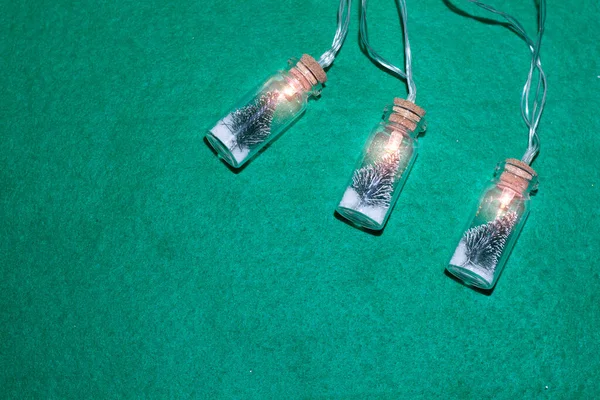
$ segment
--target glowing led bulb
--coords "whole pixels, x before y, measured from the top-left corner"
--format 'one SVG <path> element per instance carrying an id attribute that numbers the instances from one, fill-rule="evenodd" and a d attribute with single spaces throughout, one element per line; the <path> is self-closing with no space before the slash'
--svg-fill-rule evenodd
<path id="1" fill-rule="evenodd" d="M 317 61 L 308 55 L 304 55 L 300 60 L 290 60 L 288 69 L 277 73 L 268 79 L 257 90 L 252 92 L 241 101 L 207 133 L 206 137 L 219 156 L 234 168 L 239 168 L 279 135 L 293 122 L 300 116 L 305 109 L 309 97 L 318 95 L 327 78 L 325 73 Z"/>
<path id="2" fill-rule="evenodd" d="M 507 208 L 510 204 L 514 198 L 516 194 L 515 193 L 512 189 L 505 188 L 502 193 L 501 197 L 500 198 L 500 207 L 498 211 L 499 214 L 503 213 Z"/>
<path id="3" fill-rule="evenodd" d="M 425 111 L 411 102 L 402 99 L 396 98 L 393 106 L 386 108 L 382 122 L 376 126 L 367 142 L 366 146 L 347 186 L 336 211 L 355 225 L 372 230 L 379 230 L 383 229 L 406 180 L 417 154 L 417 143 L 416 138 L 423 128 Z"/>
<path id="4" fill-rule="evenodd" d="M 298 91 L 298 89 L 293 86 L 290 84 L 291 85 L 287 85 L 283 90 L 280 96 L 280 100 L 287 99 L 288 99 L 294 96 Z"/>
<path id="5" fill-rule="evenodd" d="M 533 169 L 526 164 L 516 159 L 509 159 L 499 165 L 496 176 L 491 185 L 484 193 L 479 203 L 476 213 L 467 226 L 461 238 L 447 269 L 451 273 L 469 285 L 484 289 L 491 289 L 496 283 L 518 236 L 529 213 L 529 193 L 537 188 L 537 175 Z"/>
<path id="6" fill-rule="evenodd" d="M 397 135 L 391 135 L 390 139 L 388 143 L 385 147 L 385 151 L 390 154 L 395 152 L 399 150 L 402 143 L 402 135 L 401 135 L 395 134 Z"/>

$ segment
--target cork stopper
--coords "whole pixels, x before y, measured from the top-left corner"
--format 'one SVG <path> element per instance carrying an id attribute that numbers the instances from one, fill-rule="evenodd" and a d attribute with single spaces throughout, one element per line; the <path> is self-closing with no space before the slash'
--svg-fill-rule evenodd
<path id="1" fill-rule="evenodd" d="M 395 123 L 404 127 L 411 132 L 414 132 L 417 128 L 417 123 L 416 123 L 408 118 L 405 117 L 400 114 L 394 112 L 390 115 L 389 119 L 390 121 Z"/>
<path id="2" fill-rule="evenodd" d="M 316 79 L 319 83 L 324 84 L 327 80 L 327 76 L 324 70 L 314 58 L 307 54 L 305 54 L 300 58 L 299 64 L 305 66 Z"/>
<path id="3" fill-rule="evenodd" d="M 419 118 L 420 119 L 425 116 L 426 112 L 425 110 L 413 103 L 407 100 L 400 98 L 394 98 L 394 105 L 397 107 L 411 111 L 414 115 L 418 116 Z"/>
<path id="4" fill-rule="evenodd" d="M 500 181 L 499 185 L 508 187 L 520 194 L 530 189 L 532 182 L 535 185 L 537 178 L 537 173 L 527 164 L 519 160 L 510 158 L 505 161 L 504 169 L 500 176 Z"/>
<path id="5" fill-rule="evenodd" d="M 422 129 L 425 121 L 423 118 L 425 114 L 425 110 L 411 102 L 400 98 L 395 98 L 391 114 L 389 118 L 390 121 L 405 128 L 411 133 Z"/>
<path id="6" fill-rule="evenodd" d="M 323 69 L 314 58 L 309 55 L 304 54 L 300 60 L 289 70 L 290 75 L 294 78 L 304 91 L 311 91 L 315 86 L 325 83 L 327 79 L 326 74 Z"/>

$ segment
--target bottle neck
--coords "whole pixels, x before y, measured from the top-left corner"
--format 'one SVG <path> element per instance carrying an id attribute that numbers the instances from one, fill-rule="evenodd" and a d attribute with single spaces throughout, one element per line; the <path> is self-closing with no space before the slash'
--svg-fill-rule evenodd
<path id="1" fill-rule="evenodd" d="M 395 132 L 404 135 L 409 136 L 414 139 L 423 131 L 425 130 L 426 122 L 424 118 L 425 112 L 426 111 L 413 103 L 403 99 L 395 98 L 393 106 L 386 107 L 384 114 L 384 122 L 386 125 L 386 129 L 391 133 Z"/>
<path id="2" fill-rule="evenodd" d="M 290 60 L 289 63 L 290 67 L 285 75 L 288 83 L 297 93 L 305 93 L 312 96 L 319 96 L 323 86 L 327 79 L 326 73 L 316 60 L 305 53 L 300 60 Z"/>
<path id="3" fill-rule="evenodd" d="M 528 164 L 516 159 L 508 159 L 502 164 L 498 166 L 498 171 L 503 170 L 502 171 L 498 179 L 497 186 L 503 189 L 509 189 L 513 191 L 520 197 L 528 197 L 530 192 L 537 188 L 537 173 Z"/>

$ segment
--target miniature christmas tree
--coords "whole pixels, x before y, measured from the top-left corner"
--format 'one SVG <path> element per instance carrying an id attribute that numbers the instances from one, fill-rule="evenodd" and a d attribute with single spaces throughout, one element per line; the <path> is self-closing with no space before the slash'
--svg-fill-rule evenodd
<path id="1" fill-rule="evenodd" d="M 265 93 L 259 97 L 252 103 L 238 110 L 234 111 L 231 115 L 231 121 L 229 125 L 230 130 L 234 133 L 235 138 L 230 148 L 249 149 L 263 142 L 271 134 L 271 124 L 276 107 L 276 103 L 279 93 L 275 91 Z"/>
<path id="2" fill-rule="evenodd" d="M 395 177 L 400 163 L 400 151 L 393 151 L 395 152 L 384 155 L 380 160 L 375 163 L 356 170 L 353 175 L 351 187 L 357 192 L 362 206 L 389 207 L 393 194 Z"/>
<path id="3" fill-rule="evenodd" d="M 508 212 L 502 217 L 481 225 L 469 229 L 464 235 L 459 245 L 464 251 L 465 260 L 462 266 L 470 265 L 484 269 L 490 273 L 493 273 L 505 247 L 508 238 L 516 222 L 518 217 L 515 212 Z"/>

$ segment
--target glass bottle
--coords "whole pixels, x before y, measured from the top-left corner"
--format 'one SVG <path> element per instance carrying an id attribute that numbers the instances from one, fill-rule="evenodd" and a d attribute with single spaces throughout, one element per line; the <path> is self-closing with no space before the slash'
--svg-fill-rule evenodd
<path id="1" fill-rule="evenodd" d="M 226 162 L 235 168 L 239 168 L 281 133 L 302 114 L 305 109 L 309 97 L 319 95 L 323 84 L 327 79 L 325 72 L 315 59 L 305 53 L 300 60 L 291 59 L 288 63 L 288 68 L 273 75 L 255 91 L 248 94 L 205 135 L 211 145 Z"/>
<path id="2" fill-rule="evenodd" d="M 474 216 L 465 229 L 447 269 L 451 273 L 468 285 L 483 289 L 490 289 L 494 287 L 529 213 L 530 192 L 537 188 L 537 174 L 528 164 L 516 159 L 508 159 L 498 165 L 494 178 L 482 196 Z"/>
<path id="3" fill-rule="evenodd" d="M 373 130 L 368 140 L 336 211 L 342 216 L 357 226 L 372 230 L 382 230 L 387 221 L 417 155 L 417 135 L 425 129 L 424 110 L 413 103 L 403 99 L 396 98 L 393 105 L 385 108 L 382 120 Z"/>

